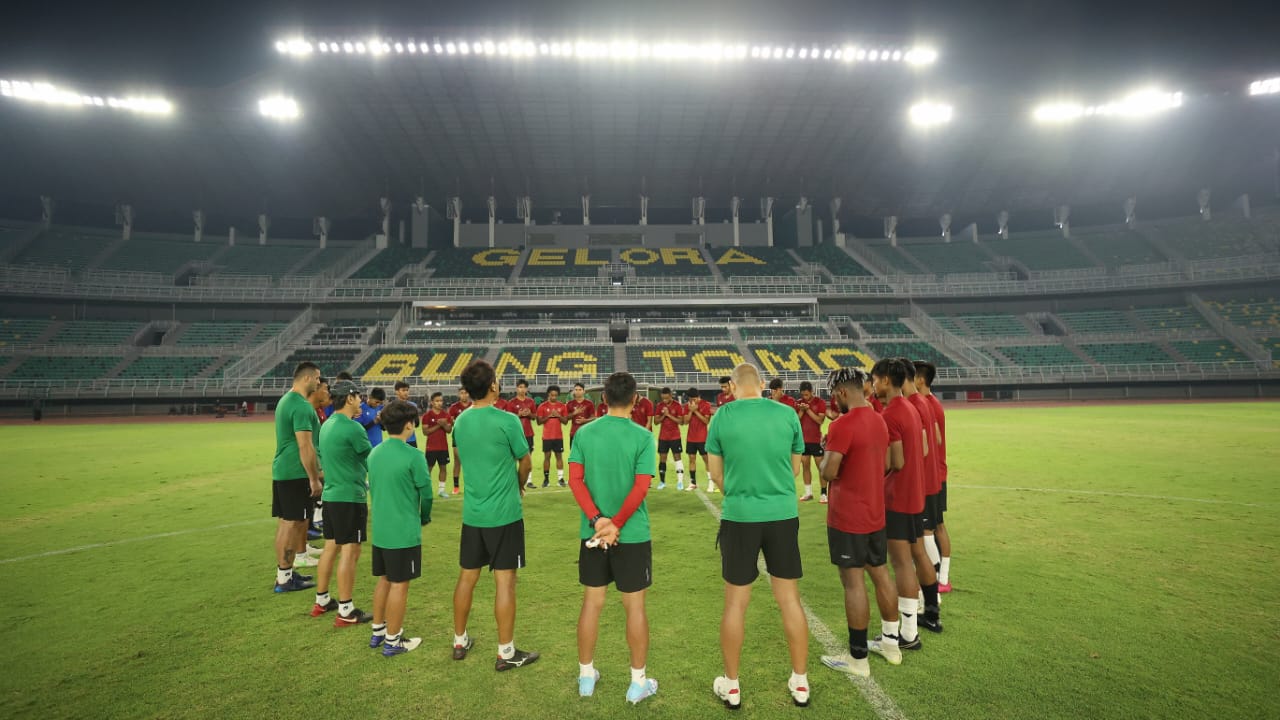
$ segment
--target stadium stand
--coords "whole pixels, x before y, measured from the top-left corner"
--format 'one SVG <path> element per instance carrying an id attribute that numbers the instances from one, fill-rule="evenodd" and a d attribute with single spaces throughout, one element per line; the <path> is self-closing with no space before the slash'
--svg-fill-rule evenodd
<path id="1" fill-rule="evenodd" d="M 137 322 L 121 321 L 75 320 L 65 322 L 52 339 L 54 344 L 81 345 L 120 345 L 128 342 L 137 331 L 141 329 L 142 324 Z"/>
<path id="2" fill-rule="evenodd" d="M 828 334 L 826 327 L 818 324 L 801 324 L 785 322 L 775 324 L 757 324 L 743 325 L 739 327 L 739 332 L 744 339 L 750 341 L 777 338 L 790 338 L 803 337 L 826 338 Z"/>
<path id="3" fill-rule="evenodd" d="M 330 321 L 318 330 L 310 342 L 314 345 L 326 346 L 337 345 L 351 345 L 362 344 L 369 331 L 369 328 L 377 323 L 377 319 L 344 319 Z"/>
<path id="4" fill-rule="evenodd" d="M 104 377 L 122 360 L 122 356 L 78 356 L 56 357 L 34 356 L 26 359 L 9 373 L 8 380 L 92 380 Z"/>
<path id="5" fill-rule="evenodd" d="M 784 372 L 813 372 L 821 375 L 841 367 L 855 366 L 870 367 L 873 363 L 871 357 L 847 344 L 827 343 L 767 343 L 750 345 L 751 360 L 758 363 L 761 370 L 767 374 L 774 375 Z"/>
<path id="6" fill-rule="evenodd" d="M 88 266 L 91 261 L 118 238 L 110 235 L 86 233 L 68 230 L 55 229 L 42 233 L 23 249 L 13 263 L 21 265 L 39 265 L 60 267 L 71 270 L 81 270 Z"/>
<path id="7" fill-rule="evenodd" d="M 216 361 L 217 357 L 139 357 L 128 365 L 119 373 L 118 377 L 125 378 L 156 378 L 175 379 L 192 378 L 200 374 Z"/>
<path id="8" fill-rule="evenodd" d="M 532 248 L 520 274 L 520 278 L 591 277 L 597 277 L 600 273 L 601 267 L 612 262 L 612 254 L 609 250 L 599 249 L 540 248 Z"/>
<path id="9" fill-rule="evenodd" d="M 207 260 L 222 247 L 213 243 L 196 243 L 190 238 L 153 239 L 133 238 L 123 244 L 103 260 L 99 267 L 102 269 L 128 271 L 146 271 L 171 274 L 176 272 L 189 262 Z"/>
<path id="10" fill-rule="evenodd" d="M 303 361 L 310 361 L 316 363 L 325 377 L 330 378 L 340 371 L 349 369 L 351 364 L 359 353 L 359 349 L 326 349 L 304 348 L 292 352 L 289 356 L 266 373 L 265 377 L 282 378 L 292 377 L 292 373 L 297 364 Z"/>
<path id="11" fill-rule="evenodd" d="M 599 333 L 596 328 L 586 327 L 519 327 L 509 329 L 507 335 L 508 339 L 514 341 L 544 341 L 549 343 L 572 342 L 597 342 L 599 338 Z"/>
<path id="12" fill-rule="evenodd" d="M 1246 300 L 1231 300 L 1222 302 L 1212 301 L 1207 302 L 1211 308 L 1233 324 L 1252 330 L 1276 328 L 1280 328 L 1280 304 L 1273 297 L 1263 300 L 1250 298 Z"/>
<path id="13" fill-rule="evenodd" d="M 627 346 L 628 370 L 633 373 L 654 373 L 670 377 L 674 373 L 709 372 L 713 374 L 727 374 L 736 365 L 746 361 L 736 345 L 701 344 L 696 347 L 683 348 L 679 347 L 643 347 Z"/>
<path id="14" fill-rule="evenodd" d="M 983 240 L 995 254 L 1014 258 L 1033 271 L 1046 271 L 1093 267 L 1096 266 L 1058 232 L 1017 234 L 1006 240 L 998 237 L 988 238 Z"/>
<path id="15" fill-rule="evenodd" d="M 353 374 L 370 384 L 389 383 L 404 379 L 433 383 L 456 383 L 460 373 L 472 359 L 485 357 L 487 351 L 483 348 L 449 348 L 397 347 L 377 347 Z M 345 364 L 350 364 L 356 355 L 353 351 Z"/>
<path id="16" fill-rule="evenodd" d="M 48 329 L 51 321 L 35 318 L 2 318 L 0 322 L 0 347 L 17 344 L 29 344 L 33 342 Z"/>
<path id="17" fill-rule="evenodd" d="M 1086 364 L 1083 360 L 1064 346 L 1056 344 L 1047 345 L 1009 346 L 1002 346 L 994 349 L 1009 359 L 1014 365 L 1029 366 L 1070 366 Z"/>
<path id="18" fill-rule="evenodd" d="M 408 247 L 397 244 L 390 244 L 350 276 L 354 279 L 365 279 L 392 278 L 404 267 L 421 263 L 430 253 L 430 249 Z"/>
<path id="19" fill-rule="evenodd" d="M 614 370 L 614 354 L 612 345 L 588 344 L 576 345 L 571 349 L 561 349 L 557 346 L 545 347 L 507 347 L 499 349 L 495 354 L 494 369 L 500 375 L 514 375 L 525 376 L 546 375 L 562 380 L 574 380 L 599 373 L 608 374 Z"/>
<path id="20" fill-rule="evenodd" d="M 402 339 L 407 342 L 461 342 L 479 346 L 489 344 L 496 340 L 498 332 L 496 329 L 450 327 L 452 328 L 417 328 L 407 331 Z"/>
<path id="21" fill-rule="evenodd" d="M 1272 364 L 1273 368 L 1280 368 L 1280 337 L 1265 337 L 1256 339 L 1263 348 L 1269 350 L 1272 356 Z"/>
<path id="22" fill-rule="evenodd" d="M 218 273 L 282 277 L 315 248 L 281 245 L 254 245 L 237 245 L 228 248 L 227 252 L 219 256 L 215 264 Z"/>
<path id="23" fill-rule="evenodd" d="M 1144 363 L 1170 363 L 1176 361 L 1157 345 L 1150 343 L 1090 343 L 1080 345 L 1080 349 L 1099 363 L 1106 365 Z"/>
<path id="24" fill-rule="evenodd" d="M 664 342 L 681 344 L 692 343 L 725 343 L 733 341 L 728 327 L 705 324 L 690 324 L 688 325 L 637 325 L 632 328 L 631 342 L 647 343 Z"/>
<path id="25" fill-rule="evenodd" d="M 253 322 L 196 322 L 189 324 L 178 338 L 176 344 L 182 346 L 232 346 L 244 342 L 253 332 L 257 325 Z"/>
<path id="26" fill-rule="evenodd" d="M 498 278 L 505 279 L 509 277 L 520 255 L 519 251 L 508 249 L 495 249 L 454 248 L 450 249 L 436 250 L 435 255 L 430 262 L 429 267 L 434 269 L 431 280 L 447 280 L 457 278 Z"/>
<path id="27" fill-rule="evenodd" d="M 1208 329 L 1207 321 L 1194 308 L 1187 306 L 1175 307 L 1139 308 L 1134 311 L 1135 315 L 1150 329 L 1157 332 L 1166 331 Z"/>
<path id="28" fill-rule="evenodd" d="M 879 342 L 863 343 L 865 347 L 877 358 L 900 358 L 904 357 L 914 360 L 923 360 L 934 363 L 938 367 L 957 367 L 956 361 L 944 354 L 929 343 L 921 341 L 900 341 L 898 342 Z"/>
<path id="29" fill-rule="evenodd" d="M 720 272 L 724 277 L 743 276 L 773 276 L 794 275 L 795 260 L 785 248 L 751 247 L 743 248 L 714 249 L 712 253 Z"/>
<path id="30" fill-rule="evenodd" d="M 1112 310 L 1095 310 L 1087 311 L 1057 312 L 1057 316 L 1070 331 L 1076 333 L 1131 333 L 1137 331 L 1130 319 L 1124 312 Z"/>
<path id="31" fill-rule="evenodd" d="M 987 273 L 996 271 L 991 264 L 991 258 L 972 242 L 955 241 L 950 243 L 923 243 L 899 246 L 935 273 L 945 274 L 950 273 Z"/>
<path id="32" fill-rule="evenodd" d="M 1162 223 L 1144 229 L 1148 232 L 1157 234 L 1171 249 L 1191 260 L 1263 254 L 1271 251 L 1263 238 L 1263 232 L 1274 233 L 1274 229 L 1265 231 L 1253 223 L 1236 219 L 1204 221 L 1197 218 Z"/>
<path id="33" fill-rule="evenodd" d="M 841 248 L 828 244 L 822 244 L 810 247 L 799 248 L 795 251 L 803 260 L 823 266 L 834 276 L 872 276 L 872 272 L 863 266 Z"/>
<path id="34" fill-rule="evenodd" d="M 1018 337 L 1031 335 L 1030 331 L 1015 315 L 1005 314 L 963 314 L 956 317 L 970 330 L 969 334 L 978 337 Z"/>
<path id="35" fill-rule="evenodd" d="M 619 255 L 620 261 L 628 264 L 633 268 L 637 277 L 654 277 L 658 278 L 675 277 L 710 277 L 711 270 L 701 252 L 696 248 L 657 248 L 658 257 L 651 262 L 646 262 L 654 256 L 636 249 L 623 250 Z"/>
<path id="36" fill-rule="evenodd" d="M 1222 340 L 1208 340 L 1204 341 L 1193 340 L 1189 341 L 1174 341 L 1170 343 L 1171 348 L 1182 355 L 1187 361 L 1204 363 L 1209 362 L 1251 363 L 1253 361 L 1232 343 Z M 1273 357 L 1277 354 L 1274 350 Z"/>
<path id="37" fill-rule="evenodd" d="M 1125 228 L 1073 233 L 1073 237 L 1094 255 L 1110 267 L 1161 262 L 1166 260 L 1151 245 L 1141 233 Z"/>

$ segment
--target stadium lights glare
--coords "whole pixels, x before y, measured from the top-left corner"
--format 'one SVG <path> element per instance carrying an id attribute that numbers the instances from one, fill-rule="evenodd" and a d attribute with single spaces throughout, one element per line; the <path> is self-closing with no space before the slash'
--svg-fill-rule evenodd
<path id="1" fill-rule="evenodd" d="M 1095 105 L 1086 105 L 1073 101 L 1058 101 L 1041 104 L 1033 109 L 1032 116 L 1035 121 L 1048 124 L 1057 124 L 1073 122 L 1086 117 L 1096 117 L 1143 118 L 1182 106 L 1183 94 L 1179 92 L 1168 92 L 1151 88 L 1135 91 L 1113 101 Z"/>
<path id="2" fill-rule="evenodd" d="M 261 98 L 258 103 L 259 113 L 265 117 L 280 120 L 294 120 L 300 116 L 300 110 L 296 101 L 292 98 L 277 95 Z"/>
<path id="3" fill-rule="evenodd" d="M 922 101 L 911 106 L 908 113 L 910 121 L 915 125 L 921 127 L 932 127 L 950 122 L 953 117 L 953 109 L 951 105 L 930 101 Z"/>
<path id="4" fill-rule="evenodd" d="M 1251 82 L 1248 89 L 1250 96 L 1254 96 L 1280 94 L 1280 76 Z"/>
<path id="5" fill-rule="evenodd" d="M 129 96 L 122 97 L 94 95 L 59 87 L 50 83 L 0 79 L 0 96 L 18 100 L 54 106 L 71 108 L 86 107 L 102 107 L 150 115 L 170 115 L 173 111 L 173 103 L 161 97 Z"/>
<path id="6" fill-rule="evenodd" d="M 395 40 L 381 39 L 310 40 L 302 37 L 288 37 L 274 41 L 275 50 L 282 55 L 305 58 L 316 50 L 325 55 L 348 54 L 395 55 L 452 55 L 521 58 L 539 56 L 584 59 L 606 58 L 617 61 L 630 61 L 640 57 L 667 61 L 699 60 L 707 62 L 758 60 L 819 60 L 849 63 L 866 61 L 904 64 L 914 67 L 930 65 L 937 60 L 938 52 L 927 46 L 865 49 L 849 45 L 751 45 L 743 43 L 716 41 L 700 42 L 670 41 L 648 44 L 626 39 L 602 40 L 586 40 L 548 39 L 536 41 L 520 38 L 511 38 L 505 41 L 462 39 L 437 39 L 430 44 L 409 39 Z"/>

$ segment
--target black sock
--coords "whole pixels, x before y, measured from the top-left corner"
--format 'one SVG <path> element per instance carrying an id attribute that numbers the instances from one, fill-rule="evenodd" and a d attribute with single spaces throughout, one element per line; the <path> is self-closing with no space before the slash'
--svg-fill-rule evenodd
<path id="1" fill-rule="evenodd" d="M 667 463 L 663 462 L 659 464 L 659 470 L 660 482 L 665 482 L 665 478 L 667 471 Z"/>
<path id="2" fill-rule="evenodd" d="M 849 647 L 851 656 L 856 659 L 868 658 L 868 652 L 867 637 L 868 633 L 867 629 L 860 629 L 848 628 L 849 638 Z"/>
<path id="3" fill-rule="evenodd" d="M 544 470 L 544 483 L 548 483 L 549 481 L 549 472 L 548 470 Z"/>
<path id="4" fill-rule="evenodd" d="M 940 571 L 940 563 L 935 563 L 934 565 L 935 573 L 939 573 Z"/>
<path id="5" fill-rule="evenodd" d="M 925 600 L 925 608 L 930 612 L 937 613 L 939 608 L 938 599 L 938 584 L 936 581 L 929 585 L 921 585 Z"/>
<path id="6" fill-rule="evenodd" d="M 690 475 L 691 480 L 691 484 L 696 485 L 696 470 L 691 470 Z"/>
<path id="7" fill-rule="evenodd" d="M 453 479 L 453 486 L 455 489 L 460 487 L 459 486 L 459 478 L 460 477 L 456 476 Z"/>

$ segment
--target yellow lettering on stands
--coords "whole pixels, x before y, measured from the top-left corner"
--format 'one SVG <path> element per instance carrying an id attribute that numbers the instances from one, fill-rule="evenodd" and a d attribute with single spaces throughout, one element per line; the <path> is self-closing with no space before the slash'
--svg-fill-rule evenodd
<path id="1" fill-rule="evenodd" d="M 568 249 L 556 248 L 534 248 L 527 262 L 528 265 L 537 266 L 565 266 Z"/>
<path id="2" fill-rule="evenodd" d="M 767 265 L 766 262 L 745 253 L 740 250 L 733 248 L 728 248 L 716 263 L 718 265 L 724 265 L 734 263 L 744 263 L 760 265 Z"/>
<path id="3" fill-rule="evenodd" d="M 818 358 L 828 369 L 833 370 L 846 366 L 846 363 L 836 359 L 838 356 L 851 358 L 855 361 L 852 364 L 868 369 L 874 365 L 870 357 L 863 353 L 855 350 L 844 348 L 832 348 L 820 352 Z"/>
<path id="4" fill-rule="evenodd" d="M 574 264 L 580 266 L 595 266 L 606 265 L 608 261 L 602 260 L 594 260 L 590 258 L 589 249 L 581 248 L 575 251 Z"/>
<path id="5" fill-rule="evenodd" d="M 441 369 L 448 357 L 448 353 L 435 353 L 430 359 L 419 375 L 422 379 L 438 382 L 443 381 L 456 380 L 473 357 L 472 352 L 462 352 L 455 361 L 452 367 L 446 371 Z"/>
<path id="6" fill-rule="evenodd" d="M 676 265 L 682 262 L 697 265 L 703 265 L 705 262 L 699 250 L 691 248 L 660 248 L 663 264 L 668 265 Z"/>
<path id="7" fill-rule="evenodd" d="M 413 374 L 419 360 L 419 355 L 411 353 L 388 353 L 381 356 L 377 360 L 364 375 L 365 379 L 377 381 L 397 380 L 406 376 Z"/>
<path id="8" fill-rule="evenodd" d="M 629 248 L 620 252 L 620 258 L 623 263 L 634 265 L 649 265 L 659 261 L 659 255 L 656 251 L 646 248 Z"/>
<path id="9" fill-rule="evenodd" d="M 597 374 L 598 360 L 594 355 L 580 351 L 567 351 L 547 358 L 546 373 L 566 377 L 579 377 Z M 566 367 L 560 367 L 566 363 Z"/>
<path id="10" fill-rule="evenodd" d="M 770 375 L 775 374 L 783 370 L 795 372 L 800 371 L 802 362 L 807 365 L 808 369 L 816 372 L 822 369 L 804 349 L 795 348 L 790 351 L 789 357 L 784 359 L 782 355 L 763 349 L 756 349 L 755 353 L 760 361 L 763 369 Z"/>
<path id="11" fill-rule="evenodd" d="M 642 352 L 642 357 L 649 359 L 651 358 L 660 360 L 663 367 L 663 374 L 669 376 L 674 375 L 675 371 L 673 367 L 672 359 L 686 357 L 686 352 L 683 350 L 646 350 Z"/>
<path id="12" fill-rule="evenodd" d="M 692 356 L 693 365 L 697 371 L 714 375 L 723 375 L 730 374 L 736 366 L 745 362 L 744 358 L 739 354 L 730 350 L 711 349 L 698 352 Z M 712 367 L 710 363 L 711 358 L 719 358 L 727 361 L 727 366 L 720 366 Z"/>
<path id="13" fill-rule="evenodd" d="M 519 256 L 519 251 L 512 249 L 487 249 L 473 255 L 472 260 L 475 265 L 490 267 L 513 266 L 517 263 Z"/>
<path id="14" fill-rule="evenodd" d="M 528 376 L 537 374 L 542 355 L 541 351 L 534 351 L 531 355 L 527 365 L 510 352 L 503 352 L 500 357 L 495 367 L 495 372 L 496 376 L 500 377 L 504 374 L 508 367 L 513 367 L 518 369 L 520 374 Z"/>

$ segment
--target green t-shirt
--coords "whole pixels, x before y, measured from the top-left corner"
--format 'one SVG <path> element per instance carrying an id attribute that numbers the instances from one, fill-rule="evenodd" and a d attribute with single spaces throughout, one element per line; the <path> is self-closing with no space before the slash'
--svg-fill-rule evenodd
<path id="1" fill-rule="evenodd" d="M 498 527 L 522 520 L 522 508 L 516 462 L 528 454 L 529 450 L 520 417 L 490 406 L 473 407 L 457 417 L 453 430 L 453 437 L 467 485 L 463 498 L 462 523 L 474 527 Z"/>
<path id="2" fill-rule="evenodd" d="M 295 432 L 310 432 L 313 447 L 317 444 L 320 427 L 319 419 L 315 410 L 307 399 L 300 394 L 291 390 L 283 396 L 277 404 L 274 415 L 276 439 L 276 450 L 272 466 L 272 481 L 295 480 L 309 478 L 301 461 Z"/>
<path id="3" fill-rule="evenodd" d="M 433 500 L 430 488 L 430 478 L 424 454 L 397 438 L 388 438 L 370 453 L 368 460 L 372 523 L 372 541 L 378 548 L 389 549 L 411 548 L 421 545 L 421 527 L 424 521 L 429 521 Z"/>
<path id="4" fill-rule="evenodd" d="M 603 515 L 612 516 L 619 511 L 634 486 L 636 475 L 654 475 L 656 471 L 656 452 L 653 435 L 630 419 L 606 416 L 585 425 L 574 436 L 569 462 L 582 465 L 585 472 L 585 483 L 593 500 Z M 641 543 L 651 540 L 647 503 L 643 502 L 622 528 L 619 538 L 619 543 Z M 586 540 L 594 535 L 585 513 L 581 513 L 580 538 Z"/>
<path id="5" fill-rule="evenodd" d="M 366 503 L 367 487 L 366 481 L 368 457 L 372 449 L 367 432 L 361 425 L 342 413 L 337 412 L 326 420 L 321 427 L 319 437 L 319 448 L 324 470 L 324 487 L 322 497 L 323 502 L 341 502 Z"/>
<path id="6" fill-rule="evenodd" d="M 724 461 L 724 498 L 722 506 L 722 519 L 738 522 L 765 522 L 798 517 L 796 484 L 792 471 L 792 455 L 804 453 L 804 440 L 797 413 L 790 407 L 766 398 L 738 399 L 719 408 L 711 419 L 705 448 L 708 453 L 722 457 Z"/>

